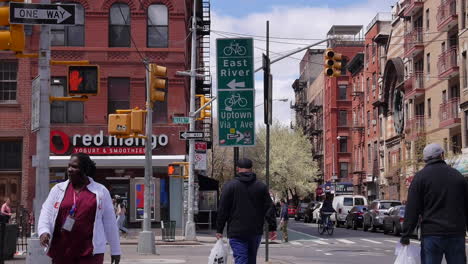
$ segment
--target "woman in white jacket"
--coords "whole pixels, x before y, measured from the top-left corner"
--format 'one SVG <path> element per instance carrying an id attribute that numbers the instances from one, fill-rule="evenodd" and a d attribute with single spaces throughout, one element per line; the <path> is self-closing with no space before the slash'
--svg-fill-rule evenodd
<path id="1" fill-rule="evenodd" d="M 111 251 L 111 262 L 119 264 L 121 253 L 118 228 L 111 198 L 108 190 L 102 185 L 93 180 L 96 168 L 94 163 L 86 153 L 76 153 L 71 155 L 67 171 L 69 179 L 54 186 L 50 192 L 47 199 L 43 205 L 39 219 L 38 229 L 41 245 L 48 248 L 48 254 L 54 264 L 102 264 L 104 260 L 104 254 L 106 250 L 106 243 L 109 243 Z"/>

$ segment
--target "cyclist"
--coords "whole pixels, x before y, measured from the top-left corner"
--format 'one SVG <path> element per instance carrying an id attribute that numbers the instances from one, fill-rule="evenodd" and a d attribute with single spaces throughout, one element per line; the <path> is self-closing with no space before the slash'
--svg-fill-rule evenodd
<path id="1" fill-rule="evenodd" d="M 327 219 L 331 217 L 329 216 L 336 212 L 332 205 L 333 197 L 334 196 L 331 192 L 329 187 L 328 185 L 325 191 L 325 198 L 323 202 L 322 207 L 320 210 L 321 220 L 323 224 L 325 224 Z"/>

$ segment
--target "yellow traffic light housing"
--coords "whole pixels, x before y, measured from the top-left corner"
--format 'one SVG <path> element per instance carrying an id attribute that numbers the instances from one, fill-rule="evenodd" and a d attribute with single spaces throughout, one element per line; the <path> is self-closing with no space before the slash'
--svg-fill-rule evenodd
<path id="1" fill-rule="evenodd" d="M 24 51 L 25 44 L 25 40 L 24 25 L 18 24 L 10 24 L 9 21 L 10 9 L 7 2 L 11 1 L 0 0 L 0 3 L 4 2 L 5 6 L 0 6 L 0 27 L 9 27 L 0 30 L 0 50 L 7 50 L 14 51 L 19 53 Z M 13 2 L 25 2 L 22 0 L 17 0 Z"/>
<path id="2" fill-rule="evenodd" d="M 108 120 L 108 131 L 110 135 L 129 135 L 131 131 L 131 118 L 130 114 L 126 113 L 124 114 L 110 114 Z"/>
<path id="3" fill-rule="evenodd" d="M 131 132 L 135 133 L 136 134 L 144 134 L 145 130 L 145 118 L 146 112 L 145 110 L 141 110 L 137 108 L 135 109 L 133 109 L 130 114 L 131 116 Z"/>
<path id="4" fill-rule="evenodd" d="M 324 72 L 325 70 L 325 75 L 329 77 L 337 77 L 341 76 L 341 72 L 342 64 L 341 59 L 342 61 L 342 54 L 338 53 L 336 53 L 333 49 L 329 48 L 325 51 L 324 58 L 325 56 L 325 67 Z"/>
<path id="5" fill-rule="evenodd" d="M 134 109 L 116 110 L 116 114 L 110 114 L 108 120 L 108 131 L 110 135 L 124 137 L 131 137 L 144 138 L 144 136 L 139 136 L 139 134 L 144 134 L 145 128 L 146 114 L 147 110 L 141 110 L 137 107 Z"/>
<path id="6" fill-rule="evenodd" d="M 182 178 L 188 178 L 188 169 L 189 163 L 187 162 L 175 162 L 168 165 L 168 171 L 167 169 L 168 175 L 169 177 Z"/>
<path id="7" fill-rule="evenodd" d="M 166 101 L 167 89 L 167 68 L 156 64 L 149 64 L 150 69 L 150 78 L 149 82 L 150 86 L 150 100 L 153 102 L 162 102 Z"/>
<path id="8" fill-rule="evenodd" d="M 206 118 L 210 118 L 211 116 L 211 108 L 212 110 L 211 104 L 208 104 L 208 103 L 210 99 L 204 95 L 197 95 L 195 96 L 199 97 L 200 103 L 200 107 L 204 107 L 200 112 L 200 117 L 196 119 L 199 120 L 203 120 Z"/>

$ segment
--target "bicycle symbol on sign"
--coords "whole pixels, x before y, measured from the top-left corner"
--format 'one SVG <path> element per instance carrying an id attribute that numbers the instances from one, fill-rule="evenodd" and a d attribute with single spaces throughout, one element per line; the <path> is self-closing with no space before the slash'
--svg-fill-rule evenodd
<path id="1" fill-rule="evenodd" d="M 245 47 L 240 45 L 239 43 L 231 42 L 231 44 L 230 45 L 225 47 L 223 50 L 224 55 L 229 56 L 234 54 L 235 55 L 243 56 L 246 55 L 247 51 Z"/>
<path id="2" fill-rule="evenodd" d="M 226 110 L 231 111 L 233 106 L 239 105 L 237 106 L 242 107 L 246 107 L 248 103 L 247 99 L 243 98 L 239 93 L 235 94 L 232 94 L 231 97 L 227 98 L 226 98 L 224 102 L 226 106 Z"/>

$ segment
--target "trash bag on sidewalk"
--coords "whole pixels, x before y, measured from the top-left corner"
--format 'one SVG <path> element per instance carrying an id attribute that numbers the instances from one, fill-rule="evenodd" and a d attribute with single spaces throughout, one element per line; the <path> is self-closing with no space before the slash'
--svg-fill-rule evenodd
<path id="1" fill-rule="evenodd" d="M 226 245 L 224 244 L 222 239 L 218 239 L 215 245 L 212 249 L 208 260 L 208 264 L 227 264 L 228 255 L 228 251 Z"/>
<path id="2" fill-rule="evenodd" d="M 394 263 L 395 264 L 417 264 L 420 262 L 418 261 L 420 254 L 420 248 L 411 244 L 406 246 L 402 245 L 403 244 L 398 243 L 395 250 L 395 254 L 397 257 Z"/>

